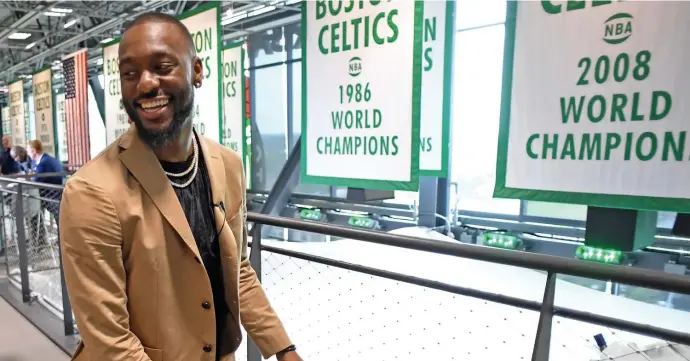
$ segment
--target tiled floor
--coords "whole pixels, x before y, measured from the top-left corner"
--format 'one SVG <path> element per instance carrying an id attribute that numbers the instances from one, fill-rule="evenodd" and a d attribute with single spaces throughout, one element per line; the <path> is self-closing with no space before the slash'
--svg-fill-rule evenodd
<path id="1" fill-rule="evenodd" d="M 63 352 L 5 301 L 0 297 L 0 361 L 68 361 L 69 357 Z M 1 272 L 0 277 L 5 277 L 5 264 L 0 263 Z"/>

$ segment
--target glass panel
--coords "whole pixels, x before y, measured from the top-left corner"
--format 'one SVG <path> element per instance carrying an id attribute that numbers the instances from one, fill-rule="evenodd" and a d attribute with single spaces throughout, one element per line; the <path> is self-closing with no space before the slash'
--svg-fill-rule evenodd
<path id="1" fill-rule="evenodd" d="M 106 134 L 105 125 L 99 111 L 92 87 L 89 84 L 88 89 L 89 92 L 88 97 L 89 128 L 90 154 L 92 159 L 106 148 Z"/>
<path id="2" fill-rule="evenodd" d="M 451 181 L 458 183 L 458 209 L 466 210 L 517 215 L 520 210 L 520 200 L 492 199 L 496 172 L 496 158 L 501 96 L 504 26 L 499 25 L 470 31 L 457 33 L 455 46 L 453 122 L 452 141 L 453 148 Z"/>
<path id="3" fill-rule="evenodd" d="M 249 38 L 248 42 L 249 44 L 249 56 L 253 67 L 285 61 L 287 58 L 287 54 L 285 50 L 285 45 L 284 30 L 281 26 L 258 33 L 252 34 Z"/>
<path id="4" fill-rule="evenodd" d="M 505 21 L 506 7 L 506 0 L 457 0 L 456 25 L 457 29 L 459 30 L 492 24 L 501 23 Z"/>
<path id="5" fill-rule="evenodd" d="M 627 298 L 650 304 L 656 305 L 667 308 L 690 312 L 690 295 L 679 294 L 634 286 L 624 285 L 619 285 L 618 295 Z"/>
<path id="6" fill-rule="evenodd" d="M 675 212 L 658 212 L 658 216 L 657 227 L 661 228 L 672 229 L 676 218 L 677 213 Z"/>
<path id="7" fill-rule="evenodd" d="M 285 81 L 286 77 L 286 64 L 273 67 L 258 69 L 253 73 L 255 89 L 254 93 L 255 113 L 252 120 L 255 124 L 252 130 L 252 148 L 253 166 L 257 169 L 253 169 L 252 189 L 262 191 L 270 191 L 287 159 L 287 146 L 286 127 L 287 123 Z"/>
<path id="8" fill-rule="evenodd" d="M 525 210 L 525 215 L 539 217 L 558 219 L 563 219 L 581 221 L 586 221 L 587 206 L 583 205 L 556 203 L 532 201 L 526 201 Z M 661 228 L 672 229 L 676 216 L 676 212 L 658 212 L 658 216 L 657 227 Z"/>
<path id="9" fill-rule="evenodd" d="M 529 216 L 571 220 L 580 221 L 586 221 L 587 206 L 582 205 L 567 204 L 533 201 L 526 201 L 525 208 L 525 215 Z"/>

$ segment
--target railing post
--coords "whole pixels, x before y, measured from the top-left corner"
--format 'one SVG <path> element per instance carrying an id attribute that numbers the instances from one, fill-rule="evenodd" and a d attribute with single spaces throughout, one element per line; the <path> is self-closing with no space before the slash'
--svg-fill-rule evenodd
<path id="1" fill-rule="evenodd" d="M 23 195 L 23 185 L 18 183 L 17 186 L 17 194 L 15 204 L 15 216 L 17 232 L 17 244 L 19 256 L 20 279 L 21 283 L 22 300 L 26 303 L 31 301 L 31 292 L 29 283 L 28 260 L 28 242 L 25 229 Z"/>
<path id="2" fill-rule="evenodd" d="M 72 315 L 71 305 L 68 294 L 65 281 L 63 264 L 62 260 L 61 243 L 60 235 L 59 212 L 56 216 L 56 220 L 58 232 L 58 248 L 59 264 L 61 283 L 62 300 L 63 312 L 63 319 L 64 331 L 65 335 L 74 335 L 75 332 L 74 327 L 73 313 Z"/>
<path id="3" fill-rule="evenodd" d="M 255 270 L 258 280 L 261 281 L 262 275 L 261 262 L 262 264 L 261 249 L 261 238 L 262 228 L 261 224 L 255 223 L 252 230 L 252 241 L 250 259 L 250 263 L 253 269 Z M 253 341 L 248 338 L 247 347 L 247 361 L 258 361 L 262 360 L 262 355 Z"/>
<path id="4" fill-rule="evenodd" d="M 532 357 L 532 361 L 549 361 L 551 337 L 555 296 L 556 278 L 556 273 L 549 272 L 547 276 L 545 288 L 535 340 Z"/>

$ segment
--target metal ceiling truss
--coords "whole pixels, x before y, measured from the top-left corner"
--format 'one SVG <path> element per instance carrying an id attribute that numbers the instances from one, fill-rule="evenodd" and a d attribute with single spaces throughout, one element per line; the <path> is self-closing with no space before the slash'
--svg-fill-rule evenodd
<path id="1" fill-rule="evenodd" d="M 65 55 L 82 48 L 89 49 L 89 74 L 94 75 L 102 72 L 101 41 L 119 37 L 123 29 L 136 15 L 150 11 L 155 11 L 176 14 L 191 10 L 209 1 L 169 0 L 119 1 L 12 1 L 0 0 L 0 103 L 5 96 L 6 87 L 10 82 L 20 78 L 30 79 L 30 75 L 35 71 L 52 63 L 57 74 L 54 80 L 57 86 L 62 82 L 59 74 L 61 65 L 60 60 Z M 224 40 L 239 40 L 253 33 L 299 21 L 300 11 L 300 3 L 296 0 L 247 0 L 245 1 L 222 1 Z M 18 38 L 18 33 L 23 33 L 25 38 Z"/>

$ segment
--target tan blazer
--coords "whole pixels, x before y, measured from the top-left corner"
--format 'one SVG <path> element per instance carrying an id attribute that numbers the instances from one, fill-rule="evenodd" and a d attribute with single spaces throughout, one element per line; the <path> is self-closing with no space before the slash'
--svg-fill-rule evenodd
<path id="1" fill-rule="evenodd" d="M 215 324 L 210 283 L 186 217 L 174 191 L 153 152 L 137 136 L 135 127 L 131 127 L 126 133 L 72 176 L 65 186 L 60 211 L 60 236 L 66 283 L 82 342 L 72 359 L 80 361 L 215 361 L 216 345 Z M 247 258 L 245 181 L 241 159 L 233 152 L 202 136 L 201 147 L 209 173 L 214 204 L 225 203 L 225 215 L 220 207 L 214 207 L 217 231 L 221 231 L 220 239 L 226 298 L 230 311 L 228 321 L 230 335 L 225 335 L 226 343 L 234 351 L 241 342 L 240 321 L 265 358 L 292 344 L 270 304 Z M 229 361 L 235 358 L 231 355 L 221 360 Z"/>

